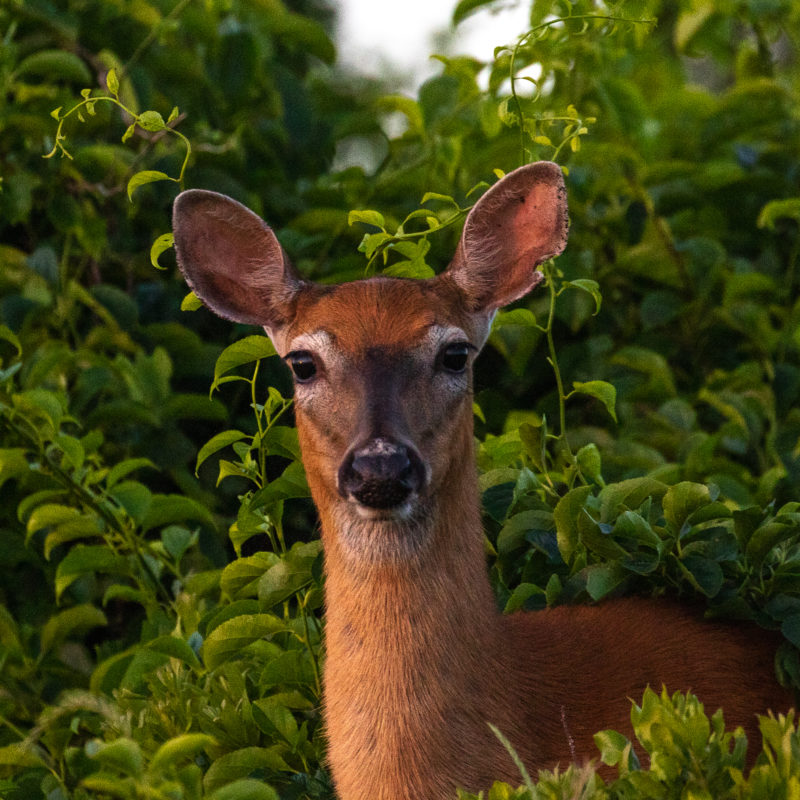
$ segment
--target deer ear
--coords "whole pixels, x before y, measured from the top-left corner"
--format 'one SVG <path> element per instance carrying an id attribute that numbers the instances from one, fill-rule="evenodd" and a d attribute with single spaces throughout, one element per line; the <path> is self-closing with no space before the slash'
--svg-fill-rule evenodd
<path id="1" fill-rule="evenodd" d="M 472 311 L 491 312 L 524 295 L 541 281 L 543 275 L 535 268 L 549 258 L 561 253 L 566 245 L 568 229 L 566 192 L 560 167 L 550 162 L 538 162 L 517 169 L 507 175 L 484 194 L 469 213 L 455 257 L 446 273 L 466 295 Z"/>
<path id="2" fill-rule="evenodd" d="M 286 324 L 291 317 L 292 301 L 302 284 L 273 232 L 260 217 L 239 203 L 224 195 L 205 190 L 190 190 L 181 193 L 175 200 L 173 208 L 173 226 L 178 264 L 190 287 L 205 304 L 220 316 L 239 322 L 263 326 L 271 333 Z"/>

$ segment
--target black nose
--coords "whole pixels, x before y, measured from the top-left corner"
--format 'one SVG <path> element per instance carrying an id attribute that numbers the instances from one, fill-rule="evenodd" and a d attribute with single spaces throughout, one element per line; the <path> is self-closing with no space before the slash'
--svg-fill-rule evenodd
<path id="1" fill-rule="evenodd" d="M 402 504 L 414 492 L 419 490 L 424 480 L 424 469 L 421 459 L 413 448 L 384 438 L 377 438 L 350 451 L 340 467 L 338 476 L 339 490 L 345 496 L 351 496 L 364 506 L 377 509 L 389 509 Z"/>

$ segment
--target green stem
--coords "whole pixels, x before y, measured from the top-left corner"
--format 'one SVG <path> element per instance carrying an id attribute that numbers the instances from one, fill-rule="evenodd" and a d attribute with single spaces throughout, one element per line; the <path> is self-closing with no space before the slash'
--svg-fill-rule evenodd
<path id="1" fill-rule="evenodd" d="M 267 484 L 266 469 L 266 453 L 263 441 L 265 432 L 262 423 L 262 413 L 258 409 L 256 385 L 261 361 L 256 359 L 253 375 L 251 381 L 251 402 L 257 426 L 259 444 L 258 449 L 258 462 L 259 476 L 258 487 L 262 488 Z"/>
<path id="2" fill-rule="evenodd" d="M 512 49 L 509 67 L 509 71 L 511 91 L 517 110 L 519 117 L 519 125 L 520 167 L 526 163 L 525 146 L 524 115 L 521 102 L 516 90 L 516 80 L 514 68 L 514 64 L 519 47 L 522 40 Z"/>
<path id="3" fill-rule="evenodd" d="M 321 696 L 322 692 L 321 673 L 317 655 L 311 642 L 308 615 L 305 605 L 306 598 L 301 599 L 298 595 L 298 605 L 301 612 L 304 629 L 304 642 L 309 652 L 312 661 L 317 697 Z"/>
<path id="4" fill-rule="evenodd" d="M 559 405 L 559 438 L 563 439 L 568 455 L 573 456 L 566 437 L 566 397 L 556 351 L 553 330 L 557 293 L 551 267 L 545 271 L 550 298 L 549 302 L 548 319 L 545 331 L 549 355 L 549 361 L 553 370 L 557 386 Z"/>

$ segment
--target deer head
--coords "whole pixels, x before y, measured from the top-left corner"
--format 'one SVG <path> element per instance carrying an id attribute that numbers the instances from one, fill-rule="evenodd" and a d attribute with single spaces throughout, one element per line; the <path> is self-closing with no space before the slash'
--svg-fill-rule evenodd
<path id="1" fill-rule="evenodd" d="M 255 214 L 227 196 L 200 190 L 185 191 L 174 202 L 174 233 L 179 265 L 192 289 L 209 308 L 230 320 L 262 326 L 294 374 L 297 424 L 309 483 L 325 528 L 336 529 L 338 542 L 325 542 L 360 562 L 381 563 L 412 558 L 428 545 L 455 469 L 471 470 L 471 365 L 486 340 L 496 310 L 528 293 L 543 278 L 536 266 L 564 250 L 567 236 L 566 198 L 561 169 L 553 163 L 539 162 L 513 171 L 487 191 L 469 212 L 454 259 L 446 271 L 428 281 L 378 277 L 330 287 L 307 282 L 297 274 L 271 229 Z"/>

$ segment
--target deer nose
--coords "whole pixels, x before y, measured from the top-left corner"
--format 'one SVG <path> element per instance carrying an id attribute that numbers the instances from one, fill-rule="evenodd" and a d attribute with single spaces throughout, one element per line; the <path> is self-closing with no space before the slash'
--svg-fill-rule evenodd
<path id="1" fill-rule="evenodd" d="M 384 438 L 376 438 L 363 445 L 352 449 L 343 461 L 338 474 L 339 491 L 346 497 L 352 497 L 364 506 L 376 509 L 390 509 L 400 505 L 422 486 L 425 471 L 420 457 L 412 447 Z"/>

